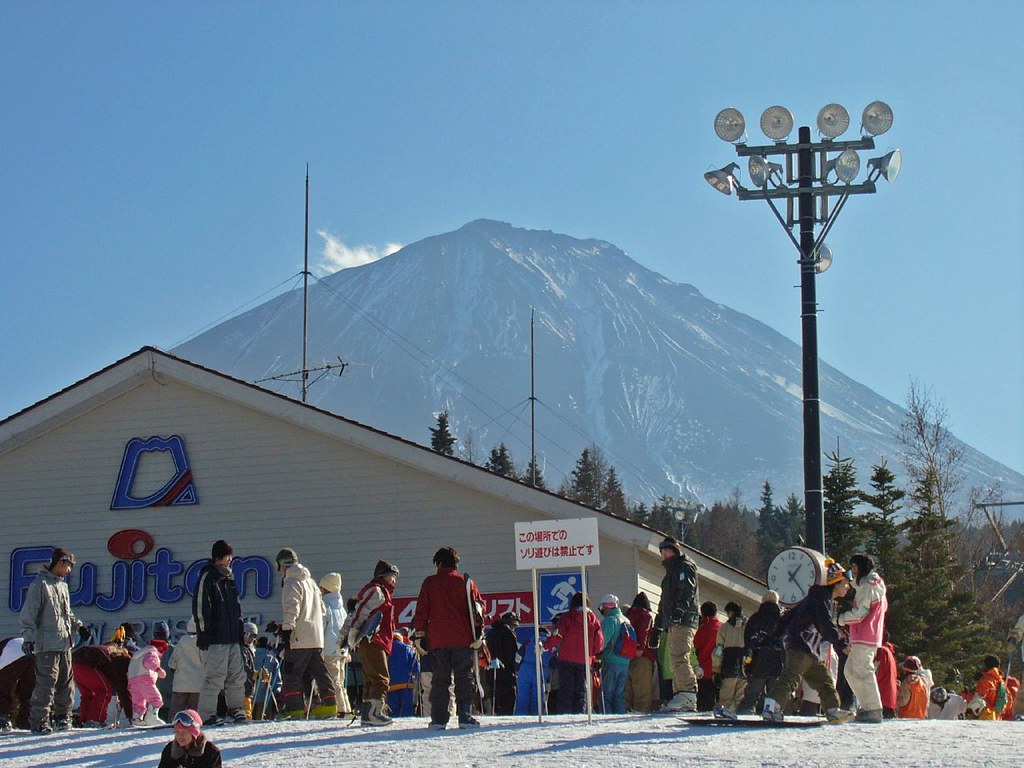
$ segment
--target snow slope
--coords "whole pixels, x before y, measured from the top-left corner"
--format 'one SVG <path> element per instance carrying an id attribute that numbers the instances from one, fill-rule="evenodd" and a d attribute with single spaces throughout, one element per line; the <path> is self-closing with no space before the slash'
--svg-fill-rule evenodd
<path id="1" fill-rule="evenodd" d="M 774 766 L 820 766 L 824 768 L 884 766 L 1020 766 L 1024 722 L 932 721 L 890 721 L 882 724 L 773 729 L 717 729 L 689 726 L 672 717 L 596 716 L 589 726 L 585 716 L 554 716 L 539 725 L 535 718 L 485 717 L 479 731 L 427 731 L 423 718 L 397 720 L 393 727 L 380 730 L 346 726 L 346 722 L 266 723 L 210 729 L 209 734 L 222 750 L 226 766 L 252 768 L 323 768 L 330 766 L 418 767 L 587 766 L 617 768 L 671 764 L 731 768 Z M 0 736 L 0 768 L 20 766 L 88 767 L 157 766 L 161 747 L 170 739 L 170 730 L 126 731 L 83 731 L 39 737 L 20 734 Z"/>

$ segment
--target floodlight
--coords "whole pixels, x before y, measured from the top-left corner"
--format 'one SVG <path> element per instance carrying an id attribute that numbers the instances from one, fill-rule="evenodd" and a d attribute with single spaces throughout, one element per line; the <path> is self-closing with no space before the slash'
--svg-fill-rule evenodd
<path id="1" fill-rule="evenodd" d="M 863 132 L 872 137 L 883 134 L 891 128 L 893 121 L 893 113 L 891 108 L 885 103 L 881 101 L 874 101 L 865 108 L 862 114 L 862 128 Z"/>
<path id="2" fill-rule="evenodd" d="M 763 189 L 773 177 L 777 173 L 780 183 L 783 172 L 783 168 L 781 164 L 768 162 L 764 157 L 757 155 L 750 155 L 748 162 L 748 171 L 752 185 Z"/>
<path id="3" fill-rule="evenodd" d="M 848 129 L 850 122 L 849 113 L 841 104 L 831 103 L 822 108 L 817 115 L 817 126 L 820 133 L 828 139 L 834 139 L 841 135 Z"/>
<path id="4" fill-rule="evenodd" d="M 828 173 L 834 170 L 839 180 L 844 183 L 849 184 L 855 179 L 859 172 L 861 163 L 858 153 L 852 149 L 847 149 L 839 155 L 826 163 L 826 171 L 824 175 L 827 179 Z"/>
<path id="5" fill-rule="evenodd" d="M 784 141 L 792 131 L 794 124 L 793 116 L 787 108 L 776 105 L 765 110 L 760 119 L 760 126 L 763 133 L 770 139 L 777 141 Z"/>
<path id="6" fill-rule="evenodd" d="M 724 141 L 734 143 L 742 139 L 745 133 L 745 121 L 742 114 L 737 110 L 733 108 L 725 108 L 718 113 L 715 119 L 714 126 L 716 135 Z"/>
<path id="7" fill-rule="evenodd" d="M 706 172 L 704 175 L 705 180 L 718 191 L 726 195 L 731 195 L 733 188 L 740 186 L 734 172 L 740 167 L 735 163 L 731 163 L 720 170 Z"/>
<path id="8" fill-rule="evenodd" d="M 880 157 L 869 159 L 867 166 L 870 180 L 875 180 L 880 174 L 887 182 L 894 182 L 899 174 L 901 169 L 902 161 L 902 155 L 901 150 L 896 149 Z M 874 177 L 871 176 L 872 171 L 875 171 Z"/>
<path id="9" fill-rule="evenodd" d="M 815 272 L 819 274 L 824 273 L 831 265 L 833 261 L 833 252 L 829 245 L 823 243 L 817 250 L 815 262 Z"/>

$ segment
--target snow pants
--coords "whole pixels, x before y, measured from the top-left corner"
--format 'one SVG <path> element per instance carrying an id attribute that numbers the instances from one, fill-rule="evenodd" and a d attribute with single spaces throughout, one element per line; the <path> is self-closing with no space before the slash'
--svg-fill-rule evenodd
<path id="1" fill-rule="evenodd" d="M 825 662 L 809 653 L 799 650 L 787 649 L 785 664 L 782 674 L 768 690 L 767 696 L 775 700 L 780 708 L 784 708 L 793 699 L 797 686 L 801 680 L 819 694 L 821 706 L 825 711 L 839 706 L 839 698 Z"/>
<path id="2" fill-rule="evenodd" d="M 629 664 L 605 663 L 602 666 L 602 695 L 604 703 L 604 713 L 609 714 L 626 714 L 625 693 L 629 671 Z"/>
<path id="3" fill-rule="evenodd" d="M 331 676 L 335 683 L 337 707 L 339 714 L 346 714 L 353 711 L 347 694 L 346 681 L 348 656 L 339 655 L 324 655 L 323 659 L 328 672 Z"/>
<path id="4" fill-rule="evenodd" d="M 536 673 L 534 669 L 527 670 L 521 667 L 517 680 L 517 694 L 514 715 L 537 715 L 537 702 L 538 690 Z M 541 690 L 542 707 L 544 704 L 544 694 Z"/>
<path id="5" fill-rule="evenodd" d="M 477 651 L 468 647 L 444 647 L 430 650 L 433 668 L 430 698 L 430 713 L 432 722 L 447 723 L 449 718 L 449 688 L 454 677 L 456 710 L 459 715 L 468 715 L 472 713 L 473 705 L 477 694 L 474 671 L 474 666 L 477 662 Z"/>
<path id="6" fill-rule="evenodd" d="M 860 711 L 882 710 L 882 704 L 874 666 L 874 659 L 877 651 L 876 647 L 856 644 L 852 644 L 844 668 L 844 673 L 846 680 L 857 699 Z"/>
<path id="7" fill-rule="evenodd" d="M 71 650 L 62 651 L 35 652 L 35 670 L 36 680 L 30 703 L 30 728 L 37 729 L 50 722 L 51 717 L 58 722 L 71 720 L 74 694 L 74 683 Z"/>
<path id="8" fill-rule="evenodd" d="M 651 710 L 652 704 L 652 689 L 654 670 L 654 663 L 644 656 L 639 656 L 630 662 L 625 692 L 625 702 L 628 709 L 635 712 L 647 712 Z"/>
<path id="9" fill-rule="evenodd" d="M 218 697 L 223 689 L 227 711 L 231 713 L 245 709 L 245 685 L 246 675 L 240 645 L 233 644 L 211 644 L 203 656 L 203 682 L 199 699 L 198 712 L 205 720 L 217 714 Z"/>
<path id="10" fill-rule="evenodd" d="M 333 677 L 329 674 L 320 648 L 311 648 L 295 649 L 285 649 L 281 667 L 282 685 L 282 711 L 305 711 L 305 693 L 310 692 L 312 682 L 316 682 L 320 705 L 336 705 L 335 683 Z"/>
<path id="11" fill-rule="evenodd" d="M 152 705 L 156 711 L 163 706 L 163 698 L 158 689 L 155 682 L 150 675 L 144 674 L 129 678 L 128 686 L 132 701 L 132 710 L 134 715 L 141 716 L 146 714 L 148 705 Z"/>
<path id="12" fill-rule="evenodd" d="M 671 626 L 668 630 L 669 659 L 672 672 L 673 695 L 680 692 L 697 692 L 697 680 L 690 662 L 690 657 L 696 632 L 695 628 L 676 624 Z"/>
<path id="13" fill-rule="evenodd" d="M 113 695 L 113 687 L 104 675 L 93 667 L 73 663 L 73 673 L 76 685 L 80 693 L 80 720 L 100 723 L 104 723 L 106 719 L 108 706 Z"/>
<path id="14" fill-rule="evenodd" d="M 735 712 L 739 709 L 744 697 L 747 686 L 747 679 L 740 677 L 722 678 L 719 692 L 718 703 L 720 706 L 724 706 Z"/>

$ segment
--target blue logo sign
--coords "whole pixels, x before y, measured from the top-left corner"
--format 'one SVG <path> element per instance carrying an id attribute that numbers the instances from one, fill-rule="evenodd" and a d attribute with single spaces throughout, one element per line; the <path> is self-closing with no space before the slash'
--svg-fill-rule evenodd
<path id="1" fill-rule="evenodd" d="M 199 503 L 183 441 L 180 436 L 175 435 L 168 438 L 152 437 L 146 440 L 134 438 L 127 443 L 110 508 L 114 510 L 123 509 L 138 509 L 167 506 L 195 505 Z M 174 466 L 173 474 L 163 487 L 155 493 L 142 498 L 134 496 L 132 492 L 140 462 L 145 454 L 154 452 L 170 452 Z"/>
<path id="2" fill-rule="evenodd" d="M 559 572 L 546 572 L 538 574 L 538 599 L 540 604 L 539 619 L 542 623 L 550 623 L 553 617 L 568 610 L 573 595 L 582 590 L 581 574 L 580 570 Z"/>

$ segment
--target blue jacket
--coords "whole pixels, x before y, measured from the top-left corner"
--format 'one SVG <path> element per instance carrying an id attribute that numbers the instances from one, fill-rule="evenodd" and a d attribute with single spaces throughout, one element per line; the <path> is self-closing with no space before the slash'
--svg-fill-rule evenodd
<path id="1" fill-rule="evenodd" d="M 243 626 L 240 602 L 238 596 L 233 571 L 210 562 L 200 571 L 200 576 L 192 602 L 192 612 L 197 628 L 197 646 L 204 651 L 211 645 L 234 644 L 240 645 L 243 637 Z"/>
<path id="2" fill-rule="evenodd" d="M 628 666 L 631 660 L 622 656 L 614 651 L 619 644 L 620 636 L 624 630 L 623 628 L 627 621 L 620 608 L 616 606 L 606 614 L 602 621 L 602 632 L 604 636 L 604 645 L 601 652 L 602 664 L 609 665 Z"/>

